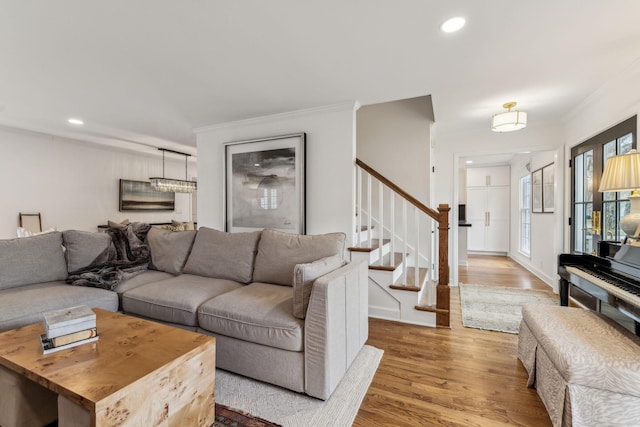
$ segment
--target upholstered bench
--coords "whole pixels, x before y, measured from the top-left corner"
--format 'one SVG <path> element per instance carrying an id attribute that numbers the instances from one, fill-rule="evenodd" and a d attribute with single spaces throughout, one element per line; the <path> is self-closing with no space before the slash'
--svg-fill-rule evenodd
<path id="1" fill-rule="evenodd" d="M 519 332 L 518 355 L 529 375 L 528 386 L 535 387 L 548 412 L 554 426 L 631 426 L 640 424 L 640 339 L 609 319 L 595 312 L 578 308 L 532 304 L 523 306 Z"/>

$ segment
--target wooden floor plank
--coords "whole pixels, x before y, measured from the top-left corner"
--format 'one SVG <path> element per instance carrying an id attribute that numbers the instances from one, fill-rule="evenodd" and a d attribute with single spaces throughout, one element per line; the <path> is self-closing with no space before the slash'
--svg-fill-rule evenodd
<path id="1" fill-rule="evenodd" d="M 551 425 L 548 415 L 535 390 L 526 387 L 527 375 L 517 357 L 517 335 L 462 327 L 458 288 L 453 287 L 451 293 L 451 328 L 432 328 L 370 318 L 370 330 L 368 343 L 385 351 L 382 361 L 354 422 L 353 426 L 521 426 L 534 427 Z M 491 256 L 469 256 L 469 266 L 459 270 L 460 282 L 545 290 L 550 291 L 550 287 L 507 257 Z"/>

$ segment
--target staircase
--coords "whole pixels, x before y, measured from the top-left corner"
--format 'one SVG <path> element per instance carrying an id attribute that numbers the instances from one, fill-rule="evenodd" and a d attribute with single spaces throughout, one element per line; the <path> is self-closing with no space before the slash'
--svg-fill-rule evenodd
<path id="1" fill-rule="evenodd" d="M 364 260 L 369 264 L 369 316 L 373 317 L 429 326 L 449 327 L 448 213 L 450 209 L 448 205 L 439 205 L 437 211 L 426 206 L 360 160 L 356 159 L 357 190 L 356 197 L 356 227 L 353 238 L 354 246 L 349 248 L 351 261 Z"/>

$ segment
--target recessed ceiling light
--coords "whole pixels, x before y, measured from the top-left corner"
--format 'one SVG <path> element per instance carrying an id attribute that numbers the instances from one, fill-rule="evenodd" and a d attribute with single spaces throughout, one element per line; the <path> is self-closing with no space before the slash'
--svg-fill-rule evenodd
<path id="1" fill-rule="evenodd" d="M 473 160 L 468 160 L 464 163 L 468 164 L 472 164 L 473 162 Z"/>
<path id="2" fill-rule="evenodd" d="M 455 32 L 459 30 L 464 26 L 466 22 L 465 18 L 461 17 L 453 17 L 444 22 L 441 26 L 441 30 L 444 32 L 449 33 Z"/>
<path id="3" fill-rule="evenodd" d="M 75 118 L 69 118 L 68 121 L 68 123 L 76 125 L 83 125 L 84 123 L 85 122 L 81 119 Z"/>

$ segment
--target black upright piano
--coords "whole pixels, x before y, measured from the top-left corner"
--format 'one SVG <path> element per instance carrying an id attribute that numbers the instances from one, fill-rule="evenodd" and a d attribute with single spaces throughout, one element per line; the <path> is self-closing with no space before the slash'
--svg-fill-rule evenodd
<path id="1" fill-rule="evenodd" d="M 598 249 L 598 255 L 582 254 L 560 254 L 558 262 L 560 301 L 561 305 L 568 306 L 569 296 L 588 308 L 601 312 L 640 336 L 640 246 L 635 246 L 614 242 L 600 241 Z"/>

